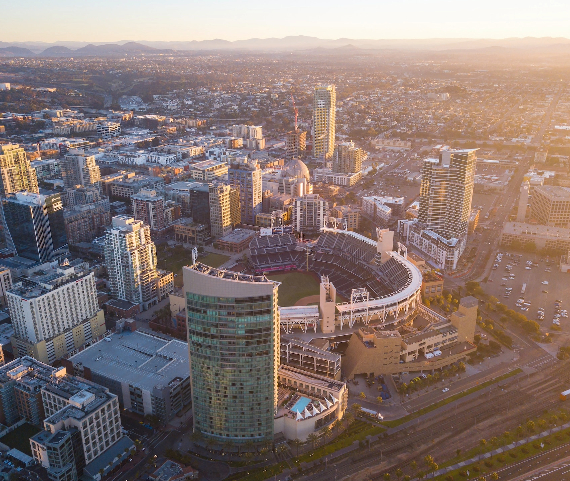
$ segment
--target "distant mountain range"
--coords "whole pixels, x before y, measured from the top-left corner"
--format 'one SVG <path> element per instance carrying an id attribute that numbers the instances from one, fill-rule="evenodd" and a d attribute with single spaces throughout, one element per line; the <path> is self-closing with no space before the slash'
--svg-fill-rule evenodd
<path id="1" fill-rule="evenodd" d="M 341 39 L 324 39 L 306 36 L 289 36 L 282 38 L 268 38 L 264 39 L 254 38 L 246 40 L 230 41 L 219 39 L 196 41 L 121 41 L 113 43 L 58 42 L 52 43 L 30 42 L 0 42 L 0 57 L 63 57 L 96 56 L 114 56 L 160 54 L 170 54 L 187 51 L 224 51 L 233 50 L 274 52 L 287 51 L 309 51 L 315 49 L 341 49 L 346 52 L 358 50 L 459 51 L 464 50 L 481 50 L 496 48 L 524 50 L 541 49 L 566 49 L 570 44 L 570 38 L 537 37 L 494 39 L 388 39 L 380 40 L 339 38 Z"/>

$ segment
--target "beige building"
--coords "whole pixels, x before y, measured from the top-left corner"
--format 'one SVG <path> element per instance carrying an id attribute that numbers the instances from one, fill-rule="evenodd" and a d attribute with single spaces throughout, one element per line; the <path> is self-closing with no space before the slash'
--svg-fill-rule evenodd
<path id="1" fill-rule="evenodd" d="M 36 171 L 31 166 L 23 147 L 16 144 L 4 144 L 0 146 L 0 195 L 4 198 L 7 194 L 19 192 L 23 190 L 34 193 L 39 193 Z"/>
<path id="2" fill-rule="evenodd" d="M 316 87 L 314 91 L 313 110 L 313 124 L 312 128 L 313 144 L 313 154 L 315 158 L 321 158 L 330 159 L 333 154 L 335 146 L 336 106 L 336 90 L 334 85 L 323 85 Z"/>
<path id="3" fill-rule="evenodd" d="M 346 225 L 346 229 L 352 231 L 356 231 L 360 228 L 360 224 L 361 216 L 360 209 L 349 206 L 336 206 L 331 209 L 331 216 L 338 219 L 342 219 Z"/>
<path id="4" fill-rule="evenodd" d="M 193 179 L 209 182 L 218 178 L 227 178 L 228 170 L 228 164 L 211 160 L 207 160 L 190 165 L 190 173 Z"/>
<path id="5" fill-rule="evenodd" d="M 518 242 L 520 246 L 533 245 L 538 249 L 547 249 L 565 252 L 570 249 L 570 229 L 566 228 L 515 222 L 506 222 L 501 233 L 500 244 L 505 247 L 509 247 Z"/>
<path id="6" fill-rule="evenodd" d="M 232 189 L 231 186 L 223 184 L 210 184 L 209 189 L 210 221 L 211 225 L 211 235 L 215 238 L 220 238 L 230 233 L 233 229 L 232 218 L 230 204 L 231 204 L 230 199 Z"/>
<path id="7" fill-rule="evenodd" d="M 466 358 L 467 354 L 477 349 L 473 342 L 476 324 L 478 301 L 473 296 L 461 299 L 458 311 L 454 312 L 450 321 L 424 307 L 420 311 L 421 321 L 428 324 L 419 328 L 401 328 L 397 330 L 388 330 L 367 326 L 352 334 L 342 362 L 343 377 L 353 379 L 355 375 L 366 375 L 395 374 L 405 372 L 433 371 L 447 366 Z"/>
<path id="8" fill-rule="evenodd" d="M 101 178 L 100 174 L 100 170 L 96 163 L 94 156 L 86 155 L 82 150 L 71 150 L 65 157 L 61 164 L 61 169 L 65 187 L 69 189 L 78 185 L 87 186 L 99 183 Z"/>
<path id="9" fill-rule="evenodd" d="M 531 217 L 541 224 L 550 226 L 566 228 L 570 227 L 570 188 L 557 186 L 543 185 L 535 188 L 531 198 Z"/>

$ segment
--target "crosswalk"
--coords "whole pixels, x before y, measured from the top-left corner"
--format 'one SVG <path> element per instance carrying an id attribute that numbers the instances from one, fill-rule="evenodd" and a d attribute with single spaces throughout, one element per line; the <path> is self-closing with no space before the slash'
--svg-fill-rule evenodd
<path id="1" fill-rule="evenodd" d="M 525 365 L 527 367 L 535 368 L 540 368 L 547 367 L 558 362 L 556 358 L 549 354 L 546 354 L 530 362 Z"/>

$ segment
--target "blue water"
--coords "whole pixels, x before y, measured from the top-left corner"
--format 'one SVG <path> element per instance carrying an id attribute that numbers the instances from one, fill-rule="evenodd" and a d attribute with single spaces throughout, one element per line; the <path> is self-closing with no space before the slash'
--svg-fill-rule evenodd
<path id="1" fill-rule="evenodd" d="M 295 404 L 292 409 L 292 411 L 297 412 L 303 412 L 306 407 L 310 402 L 311 404 L 311 399 L 305 397 L 301 397 Z"/>

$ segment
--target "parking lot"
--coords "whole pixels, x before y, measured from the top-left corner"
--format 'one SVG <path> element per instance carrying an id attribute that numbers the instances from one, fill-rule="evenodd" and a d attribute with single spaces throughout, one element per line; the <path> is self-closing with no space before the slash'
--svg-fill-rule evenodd
<path id="1" fill-rule="evenodd" d="M 502 303 L 514 310 L 523 314 L 529 319 L 539 322 L 544 329 L 549 329 L 556 314 L 556 301 L 560 301 L 560 311 L 566 310 L 570 305 L 570 275 L 559 272 L 558 261 L 543 256 L 530 254 L 515 254 L 503 253 L 502 260 L 496 263 L 497 267 L 492 270 L 485 288 L 487 293 L 494 296 Z M 570 333 L 570 318 L 559 316 L 560 326 L 564 332 Z M 544 316 L 539 315 L 539 309 L 544 309 Z M 524 303 L 520 303 L 519 299 L 524 299 Z M 512 289 L 509 296 L 507 289 Z M 512 269 L 506 269 L 509 264 Z"/>

